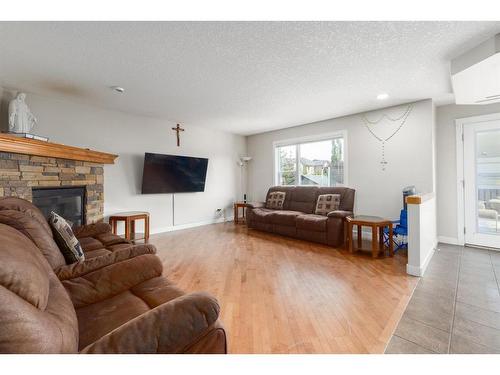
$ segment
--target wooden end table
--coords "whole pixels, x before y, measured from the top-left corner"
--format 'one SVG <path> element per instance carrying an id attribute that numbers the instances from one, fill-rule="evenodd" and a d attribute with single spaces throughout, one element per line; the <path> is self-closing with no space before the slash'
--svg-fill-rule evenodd
<path id="1" fill-rule="evenodd" d="M 361 249 L 362 245 L 362 227 L 365 226 L 371 227 L 372 233 L 372 245 L 371 247 L 372 257 L 375 258 L 379 256 L 380 252 L 385 253 L 385 249 L 389 251 L 390 256 L 394 256 L 393 243 L 393 228 L 392 223 L 390 220 L 375 216 L 356 215 L 358 216 L 346 217 L 347 231 L 346 245 L 349 252 L 353 253 L 353 252 Z M 388 227 L 389 233 L 389 242 L 388 247 L 385 247 L 383 239 L 383 232 L 385 227 Z M 354 248 L 352 231 L 354 226 L 357 226 L 357 248 Z"/>
<path id="2" fill-rule="evenodd" d="M 242 208 L 243 214 L 243 216 L 241 222 L 243 223 L 245 220 L 245 210 L 249 205 L 248 203 L 244 202 L 235 202 L 233 206 L 234 208 L 234 223 L 236 224 L 240 223 L 239 216 L 239 209 Z"/>
<path id="3" fill-rule="evenodd" d="M 109 217 L 109 223 L 112 227 L 112 232 L 117 235 L 117 225 L 118 221 L 125 221 L 125 239 L 135 242 L 143 239 L 146 243 L 149 239 L 149 213 L 147 212 L 131 211 L 133 212 L 128 212 L 118 213 Z M 144 233 L 135 233 L 135 220 L 144 220 Z"/>

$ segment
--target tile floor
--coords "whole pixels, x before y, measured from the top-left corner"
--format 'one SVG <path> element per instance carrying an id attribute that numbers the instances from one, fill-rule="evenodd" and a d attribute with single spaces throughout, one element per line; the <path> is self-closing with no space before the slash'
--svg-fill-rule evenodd
<path id="1" fill-rule="evenodd" d="M 436 251 L 424 275 L 420 280 L 408 305 L 386 349 L 386 354 L 412 353 L 500 353 L 500 252 L 445 244 L 438 244 L 439 251 Z"/>

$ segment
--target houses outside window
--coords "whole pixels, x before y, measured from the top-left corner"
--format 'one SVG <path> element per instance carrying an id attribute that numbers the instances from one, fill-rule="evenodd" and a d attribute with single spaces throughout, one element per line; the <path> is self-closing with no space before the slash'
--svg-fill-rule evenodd
<path id="1" fill-rule="evenodd" d="M 346 133 L 344 132 L 314 137 L 275 142 L 274 146 L 275 160 L 275 184 L 280 185 L 305 185 L 328 186 L 345 186 L 346 182 L 346 163 L 345 156 L 346 143 L 345 145 Z"/>

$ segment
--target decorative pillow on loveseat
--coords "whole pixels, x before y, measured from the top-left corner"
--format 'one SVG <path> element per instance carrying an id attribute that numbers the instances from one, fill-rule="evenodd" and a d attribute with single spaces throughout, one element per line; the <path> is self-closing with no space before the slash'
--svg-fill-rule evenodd
<path id="1" fill-rule="evenodd" d="M 84 261 L 85 257 L 80 244 L 73 232 L 69 223 L 62 217 L 55 212 L 51 212 L 50 216 L 48 220 L 53 232 L 55 240 L 65 259 L 67 264 L 72 264 L 78 262 Z"/>
<path id="2" fill-rule="evenodd" d="M 285 201 L 286 194 L 287 193 L 277 191 L 269 193 L 268 198 L 266 202 L 266 208 L 271 209 L 283 210 L 284 201 Z"/>
<path id="3" fill-rule="evenodd" d="M 318 196 L 315 212 L 318 215 L 322 215 L 326 216 L 329 212 L 334 211 L 339 209 L 340 205 L 340 194 L 323 194 Z"/>

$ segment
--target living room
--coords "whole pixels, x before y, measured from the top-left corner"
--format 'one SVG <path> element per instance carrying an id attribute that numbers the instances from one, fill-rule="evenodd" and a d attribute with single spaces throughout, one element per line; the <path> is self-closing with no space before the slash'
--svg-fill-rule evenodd
<path id="1" fill-rule="evenodd" d="M 468 13 L 454 21 L 402 17 L 401 21 L 323 20 L 322 15 L 285 18 L 231 16 L 154 21 L 129 16 L 95 21 L 62 14 L 58 20 L 14 16 L 0 25 L 0 354 L 230 354 L 238 364 L 242 354 L 329 354 L 333 365 L 338 354 L 385 354 L 383 364 L 400 357 L 413 362 L 423 353 L 430 362 L 435 354 L 449 354 L 448 365 L 459 354 L 498 354 L 500 350 L 500 135 L 500 101 L 497 76 L 500 51 L 500 23 L 487 15 L 470 22 Z"/>

